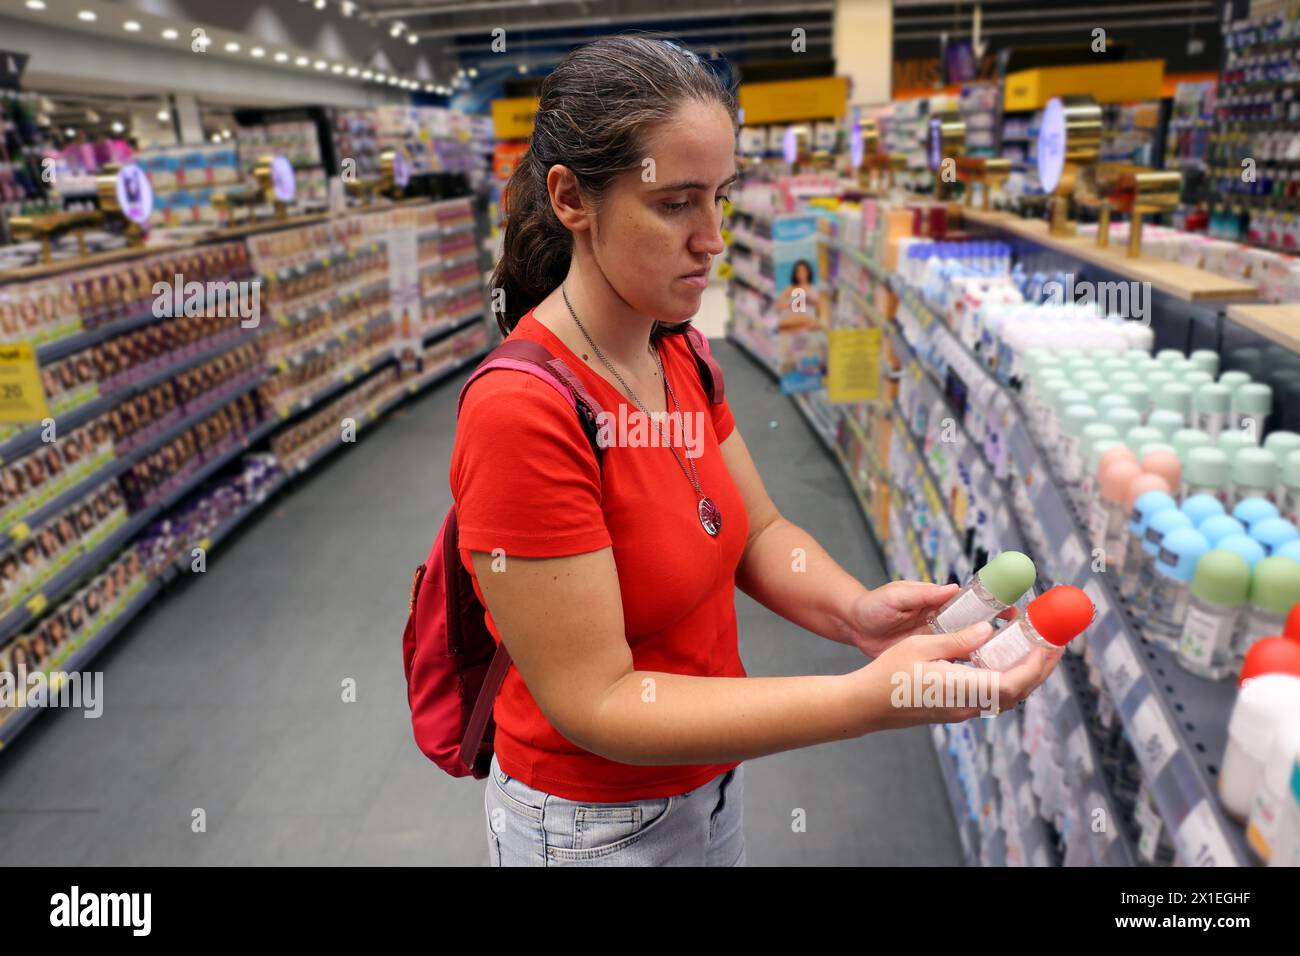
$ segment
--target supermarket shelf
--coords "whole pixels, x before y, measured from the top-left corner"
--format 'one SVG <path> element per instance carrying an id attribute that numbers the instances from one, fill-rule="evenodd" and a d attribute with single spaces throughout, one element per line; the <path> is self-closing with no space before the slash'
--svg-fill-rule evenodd
<path id="1" fill-rule="evenodd" d="M 483 313 L 475 313 L 475 314 L 459 319 L 448 325 L 431 331 L 425 334 L 422 340 L 422 346 L 427 347 L 483 320 Z"/>
<path id="2" fill-rule="evenodd" d="M 1092 573 L 1088 538 L 1026 426 L 1024 415 L 1011 391 L 974 359 L 993 398 L 993 417 L 1003 420 L 1010 459 L 1027 488 L 1033 488 L 1033 518 L 1050 547 L 1038 555 L 1035 563 L 1054 582 L 1073 584 L 1087 591 L 1098 609 L 1089 637 L 1100 669 L 1142 766 L 1157 808 L 1184 860 L 1191 865 L 1249 865 L 1252 861 L 1241 826 L 1224 816 L 1217 798 L 1213 763 L 1193 756 L 1207 750 L 1216 760 L 1222 749 L 1209 751 L 1210 742 L 1191 735 L 1205 728 L 1226 728 L 1232 696 L 1215 682 L 1171 672 L 1182 669 L 1145 644 L 1130 622 L 1108 575 Z M 897 280 L 895 290 L 926 329 L 951 337 L 950 348 L 970 352 L 916 292 Z"/>
<path id="3" fill-rule="evenodd" d="M 58 665 L 57 672 L 76 673 L 85 671 L 93 658 L 137 616 L 153 599 L 162 587 L 158 580 L 149 580 L 145 586 L 118 614 L 115 618 Z M 23 707 L 12 717 L 0 725 L 0 750 L 11 743 L 35 716 L 47 708 L 41 707 Z"/>
<path id="4" fill-rule="evenodd" d="M 744 337 L 733 332 L 728 335 L 728 339 L 739 348 L 752 360 L 774 377 L 779 377 L 775 365 L 763 356 L 756 346 Z"/>
<path id="5" fill-rule="evenodd" d="M 1261 304 L 1232 305 L 1228 307 L 1227 318 L 1247 328 L 1292 351 L 1300 352 L 1300 304 Z"/>
<path id="6" fill-rule="evenodd" d="M 193 548 L 201 548 L 207 553 L 233 532 L 256 512 L 280 490 L 287 484 L 289 479 L 282 473 L 277 479 L 270 483 L 257 499 L 238 511 L 215 529 L 207 536 L 192 542 L 183 551 L 165 577 L 167 581 L 177 573 L 188 573 L 192 566 L 191 557 Z"/>
<path id="7" fill-rule="evenodd" d="M 962 848 L 965 866 L 977 866 L 979 861 L 976 849 L 979 837 L 967 807 L 957 779 L 956 768 L 948 748 L 945 731 L 941 725 L 931 725 L 931 735 L 945 790 L 949 798 Z"/>

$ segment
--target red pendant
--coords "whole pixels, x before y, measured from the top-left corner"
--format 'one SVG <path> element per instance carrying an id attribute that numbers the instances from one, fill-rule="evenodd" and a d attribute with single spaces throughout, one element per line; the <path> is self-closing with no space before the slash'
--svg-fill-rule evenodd
<path id="1" fill-rule="evenodd" d="M 722 517 L 719 509 L 711 499 L 706 496 L 700 499 L 698 509 L 700 521 L 705 531 L 711 536 L 717 536 L 720 532 Z"/>

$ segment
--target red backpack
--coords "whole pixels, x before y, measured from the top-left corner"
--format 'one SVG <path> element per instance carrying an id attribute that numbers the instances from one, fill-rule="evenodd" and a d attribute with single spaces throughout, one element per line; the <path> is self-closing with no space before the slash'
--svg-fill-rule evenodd
<path id="1" fill-rule="evenodd" d="M 498 645 L 487 628 L 484 609 L 474 590 L 472 577 L 461 562 L 455 504 L 446 516 L 426 561 L 415 570 L 403 640 L 404 665 L 414 735 L 419 748 L 442 769 L 456 778 L 471 775 L 480 780 L 487 776 L 493 751 L 494 732 L 493 705 L 512 660 L 503 642 Z M 460 390 L 458 412 L 470 384 L 492 369 L 511 369 L 532 374 L 555 388 L 576 411 L 600 464 L 603 450 L 597 440 L 597 420 L 603 409 L 568 366 L 538 343 L 523 338 L 504 341 L 481 362 Z M 724 401 L 724 377 L 704 335 L 692 326 L 685 332 L 711 405 Z"/>

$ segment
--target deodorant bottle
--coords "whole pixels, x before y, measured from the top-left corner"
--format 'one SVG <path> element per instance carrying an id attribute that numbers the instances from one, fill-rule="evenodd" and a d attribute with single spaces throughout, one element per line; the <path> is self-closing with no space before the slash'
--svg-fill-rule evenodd
<path id="1" fill-rule="evenodd" d="M 1018 600 L 1032 585 L 1037 577 L 1033 561 L 1022 553 L 1015 551 L 1003 551 L 972 576 L 959 592 L 927 620 L 933 633 L 951 633 L 984 621 L 989 621 Z"/>
<path id="2" fill-rule="evenodd" d="M 1051 649 L 1062 648 L 1089 626 L 1095 615 L 1095 608 L 1085 592 L 1074 586 L 1058 585 L 1029 602 L 1026 613 L 1010 623 L 970 656 L 975 666 L 1001 671 L 1012 669 L 1036 647 Z"/>
<path id="3" fill-rule="evenodd" d="M 1251 572 L 1246 560 L 1229 550 L 1210 550 L 1197 563 L 1191 586 L 1191 596 L 1177 655 L 1177 662 L 1190 672 L 1215 681 L 1235 673 L 1237 665 L 1233 645 L 1242 607 L 1248 596 Z"/>

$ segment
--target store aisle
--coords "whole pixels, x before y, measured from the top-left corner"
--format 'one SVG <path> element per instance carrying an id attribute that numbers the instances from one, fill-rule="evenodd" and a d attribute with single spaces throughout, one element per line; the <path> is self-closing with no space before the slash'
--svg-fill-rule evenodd
<path id="1" fill-rule="evenodd" d="M 95 662 L 105 672 L 103 717 L 91 720 L 71 711 L 42 714 L 0 758 L 0 860 L 8 864 L 117 865 L 158 864 L 484 864 L 482 782 L 448 779 L 417 751 L 411 737 L 399 652 L 411 571 L 424 556 L 450 500 L 446 482 L 455 399 L 463 375 L 403 410 L 274 502 L 241 532 L 212 551 L 206 575 L 173 587 Z M 924 728 L 754 760 L 747 765 L 746 826 L 749 864 L 960 864 L 960 849 L 932 745 Z M 884 578 L 845 481 L 788 399 L 734 347 L 718 342 L 733 409 L 770 492 L 785 514 L 812 532 L 843 565 L 871 585 Z M 741 651 L 751 675 L 842 673 L 860 664 L 859 653 L 798 631 L 740 593 Z M 797 807 L 806 814 L 807 832 L 793 833 L 790 824 Z M 348 680 L 355 681 L 355 703 L 341 699 Z"/>

